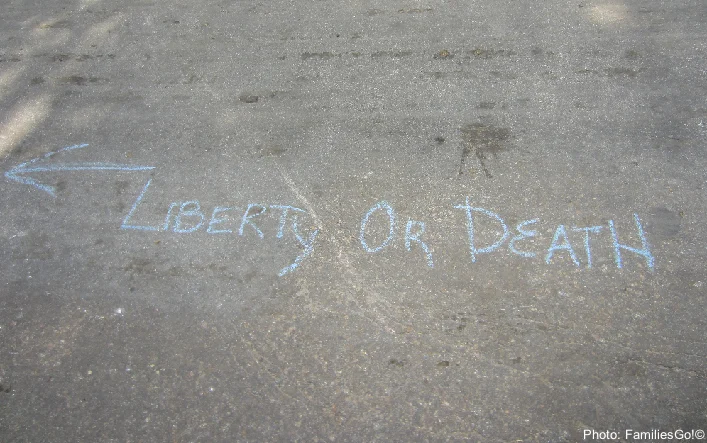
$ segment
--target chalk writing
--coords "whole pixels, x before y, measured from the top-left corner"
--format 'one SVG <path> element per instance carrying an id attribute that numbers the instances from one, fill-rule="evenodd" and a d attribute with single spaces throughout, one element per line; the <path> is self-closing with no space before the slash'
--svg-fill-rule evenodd
<path id="1" fill-rule="evenodd" d="M 214 226 L 228 221 L 228 218 L 221 218 L 217 215 L 223 213 L 236 209 L 231 207 L 220 207 L 216 206 L 213 210 L 207 229 L 207 232 L 210 234 L 232 233 L 232 230 L 228 229 L 215 229 Z"/>
<path id="2" fill-rule="evenodd" d="M 515 242 L 528 238 L 534 237 L 537 235 L 537 231 L 533 230 L 526 230 L 525 227 L 531 224 L 536 224 L 540 219 L 533 219 L 531 220 L 527 220 L 520 223 L 516 226 L 516 231 L 519 233 L 511 239 L 509 243 L 509 249 L 514 253 L 523 257 L 532 258 L 536 256 L 535 252 L 519 251 L 515 246 Z"/>
<path id="3" fill-rule="evenodd" d="M 453 205 L 455 209 L 462 210 L 465 218 L 466 236 L 471 263 L 476 263 L 480 256 L 499 250 L 507 241 L 509 251 L 515 255 L 524 258 L 534 258 L 538 254 L 523 247 L 523 242 L 538 237 L 538 231 L 529 228 L 541 222 L 539 218 L 524 220 L 516 225 L 513 233 L 501 215 L 484 208 L 472 206 L 470 197 L 466 197 L 464 203 Z M 245 235 L 247 226 L 261 239 L 265 235 L 254 221 L 269 209 L 280 210 L 277 238 L 281 238 L 290 219 L 293 233 L 303 250 L 290 265 L 282 269 L 278 275 L 283 276 L 295 270 L 314 250 L 314 242 L 320 230 L 316 230 L 306 237 L 299 232 L 297 216 L 308 214 L 305 210 L 287 205 L 269 205 L 250 203 L 242 214 L 238 235 Z M 395 241 L 397 233 L 397 214 L 392 205 L 386 201 L 379 201 L 366 212 L 360 223 L 359 239 L 362 249 L 369 254 L 380 254 Z M 192 200 L 181 203 L 175 202 L 168 206 L 163 232 L 172 226 L 172 233 L 190 233 L 199 229 L 206 221 L 198 201 Z M 641 246 L 636 247 L 621 243 L 613 220 L 608 221 L 615 264 L 620 270 L 623 266 L 622 254 L 629 252 L 644 258 L 648 269 L 653 273 L 655 266 L 655 261 L 638 214 L 632 214 Z M 551 241 L 545 252 L 543 263 L 549 265 L 569 259 L 576 268 L 581 268 L 583 263 L 570 240 L 568 230 L 563 223 L 556 227 Z M 407 219 L 403 241 L 407 251 L 412 252 L 414 248 L 421 251 L 429 268 L 435 268 L 432 250 L 423 237 L 428 226 L 422 221 Z M 592 239 L 598 237 L 603 231 L 603 226 L 573 227 L 569 232 L 583 233 L 584 265 L 592 269 Z M 479 245 L 476 231 L 479 216 L 500 227 L 490 245 Z M 387 236 L 378 245 L 371 245 L 367 239 L 367 232 L 377 211 L 387 216 L 378 220 L 387 229 Z M 236 209 L 229 207 L 215 207 L 206 230 L 210 234 L 231 233 L 231 229 L 214 229 L 218 225 L 223 224 L 227 219 L 221 215 Z M 161 230 L 155 226 L 130 225 L 129 222 L 150 185 L 148 181 L 123 221 L 121 228 L 148 231 Z M 175 208 L 179 208 L 176 216 L 172 215 Z"/>
<path id="4" fill-rule="evenodd" d="M 654 258 L 650 251 L 650 248 L 645 236 L 638 214 L 634 214 L 634 218 L 638 232 L 642 245 L 641 249 L 635 248 L 619 243 L 618 235 L 616 229 L 615 229 L 613 220 L 609 220 L 609 227 L 611 231 L 614 249 L 615 251 L 615 261 L 618 268 L 622 268 L 621 248 L 642 256 L 646 259 L 647 265 L 650 269 L 654 269 Z"/>
<path id="5" fill-rule="evenodd" d="M 408 220 L 406 227 L 405 240 L 405 245 L 407 250 L 411 252 L 411 243 L 414 242 L 418 243 L 425 253 L 427 261 L 427 263 L 430 268 L 434 267 L 432 255 L 426 243 L 421 240 L 420 237 L 425 231 L 425 223 L 420 221 Z M 417 231 L 413 233 L 413 227 L 417 227 Z"/>
<path id="6" fill-rule="evenodd" d="M 395 213 L 391 206 L 386 201 L 382 201 L 377 203 L 368 211 L 361 222 L 360 239 L 361 244 L 366 251 L 370 253 L 378 252 L 387 247 L 394 237 L 395 229 Z M 371 215 L 380 209 L 385 209 L 389 218 L 389 233 L 386 239 L 378 246 L 371 249 L 365 239 L 365 232 Z"/>
<path id="7" fill-rule="evenodd" d="M 167 205 L 163 221 L 155 224 L 141 224 L 134 221 L 152 183 L 149 178 L 120 224 L 120 230 L 151 232 L 169 232 L 179 235 L 189 235 L 203 230 L 209 235 L 232 235 L 261 239 L 266 238 L 268 213 L 273 212 L 277 220 L 276 239 L 281 239 L 290 231 L 301 250 L 291 263 L 280 270 L 277 275 L 283 276 L 295 271 L 314 251 L 319 228 L 306 233 L 301 230 L 301 217 L 317 218 L 305 210 L 291 205 L 249 202 L 244 209 L 234 206 L 214 206 L 210 213 L 204 211 L 199 200 L 174 201 Z M 472 198 L 467 196 L 462 204 L 451 204 L 454 209 L 461 210 L 464 218 L 465 235 L 471 263 L 502 248 L 506 243 L 513 256 L 528 259 L 536 258 L 538 253 L 531 250 L 539 237 L 536 227 L 540 222 L 539 217 L 522 221 L 512 230 L 501 215 L 488 209 L 472 205 Z M 76 163 L 47 163 L 54 155 L 84 148 L 88 144 L 79 144 L 54 151 L 15 166 L 5 173 L 6 178 L 38 189 L 56 197 L 56 188 L 42 183 L 26 175 L 30 173 L 72 171 L 147 171 L 155 167 L 96 162 Z M 570 262 L 577 268 L 593 268 L 592 241 L 601 237 L 605 226 L 572 227 L 568 230 L 564 224 L 558 224 L 542 261 L 547 265 Z M 362 250 L 371 255 L 384 253 L 393 242 L 401 240 L 398 231 L 398 214 L 389 202 L 381 200 L 368 209 L 360 221 L 359 240 Z M 631 253 L 643 259 L 649 271 L 655 271 L 655 259 L 639 216 L 634 212 L 633 218 L 640 247 L 619 242 L 619 233 L 613 220 L 607 220 L 616 269 L 624 268 L 624 255 Z M 423 256 L 428 268 L 435 268 L 433 249 L 423 237 L 429 229 L 424 221 L 407 218 L 402 239 L 406 251 Z M 579 256 L 572 243 L 570 233 L 582 233 L 583 258 Z M 387 231 L 387 236 L 373 245 L 369 228 L 375 224 L 374 232 Z M 495 237 L 488 241 L 489 223 L 496 226 Z M 485 227 L 486 236 L 478 237 L 479 226 Z M 385 214 L 382 219 L 376 213 Z"/>
<path id="8" fill-rule="evenodd" d="M 517 234 L 513 235 L 502 217 L 497 213 L 484 208 L 472 206 L 470 197 L 466 197 L 464 204 L 453 204 L 453 208 L 462 210 L 465 217 L 466 233 L 471 262 L 476 263 L 481 254 L 489 254 L 501 248 L 509 238 L 508 247 L 513 254 L 525 258 L 533 258 L 537 256 L 535 252 L 519 249 L 518 243 L 537 236 L 537 231 L 528 227 L 539 223 L 540 219 L 536 218 L 523 221 L 514 227 Z M 372 254 L 379 253 L 395 239 L 395 210 L 388 202 L 381 201 L 369 209 L 361 221 L 360 242 L 365 251 Z M 608 221 L 611 234 L 615 262 L 618 269 L 622 268 L 622 251 L 628 251 L 643 257 L 649 270 L 653 272 L 655 268 L 655 261 L 640 220 L 637 214 L 633 214 L 636 227 L 641 244 L 639 248 L 620 243 L 613 219 Z M 581 267 L 582 263 L 572 244 L 566 226 L 560 223 L 555 230 L 552 240 L 545 253 L 544 262 L 549 265 L 556 261 L 562 261 L 562 257 L 568 257 L 575 267 Z M 365 238 L 366 229 L 372 214 L 382 208 L 388 213 L 390 228 L 388 236 L 382 244 L 374 248 L 369 246 Z M 429 246 L 419 238 L 425 231 L 425 222 L 408 220 L 404 239 L 406 250 L 411 251 L 412 243 L 417 243 L 426 255 L 428 267 L 434 267 L 432 256 Z M 497 236 L 491 244 L 481 247 L 477 244 L 476 225 L 479 215 L 500 226 Z M 587 227 L 572 227 L 571 232 L 584 232 L 583 241 L 587 268 L 592 268 L 591 238 L 602 232 L 603 226 L 591 226 Z"/>
<path id="9" fill-rule="evenodd" d="M 478 254 L 492 252 L 501 246 L 509 236 L 509 231 L 503 219 L 497 214 L 482 208 L 472 207 L 470 204 L 470 198 L 467 197 L 464 205 L 455 205 L 455 209 L 463 209 L 466 215 L 467 235 L 468 233 L 469 248 L 472 262 L 475 262 Z M 498 221 L 503 229 L 503 234 L 496 242 L 486 247 L 480 249 L 476 247 L 474 237 L 474 229 L 473 212 L 477 212 L 482 213 Z"/>
<path id="10" fill-rule="evenodd" d="M 278 275 L 281 276 L 293 271 L 297 268 L 303 259 L 309 256 L 313 252 L 314 248 L 314 242 L 317 235 L 319 231 L 318 229 L 312 232 L 307 240 L 304 240 L 300 234 L 298 229 L 297 220 L 295 219 L 292 226 L 295 237 L 304 248 L 303 254 L 297 256 L 295 260 L 292 264 L 285 268 L 280 271 Z"/>
<path id="11" fill-rule="evenodd" d="M 578 261 L 575 253 L 568 239 L 566 231 L 564 225 L 559 225 L 556 230 L 551 244 L 548 249 L 547 254 L 545 258 L 545 263 L 550 264 L 553 255 L 556 251 L 561 250 L 565 250 L 569 252 L 570 257 L 576 266 L 580 267 L 580 262 Z M 562 242 L 560 243 L 557 241 L 562 237 Z"/>
<path id="12" fill-rule="evenodd" d="M 27 184 L 46 192 L 55 197 L 56 195 L 56 188 L 52 186 L 41 183 L 34 179 L 25 175 L 32 172 L 50 172 L 73 171 L 119 171 L 123 172 L 136 171 L 142 171 L 154 169 L 154 167 L 148 166 L 140 166 L 100 162 L 71 163 L 57 164 L 44 164 L 39 162 L 49 159 L 55 155 L 66 152 L 87 147 L 89 144 L 80 144 L 63 148 L 59 150 L 47 153 L 41 157 L 36 158 L 18 165 L 14 167 L 5 173 L 6 178 L 20 183 Z"/>
<path id="13" fill-rule="evenodd" d="M 176 233 L 190 233 L 199 229 L 203 224 L 205 217 L 201 209 L 198 201 L 188 201 L 181 204 L 178 213 L 175 218 L 173 231 Z M 190 226 L 187 222 L 183 221 L 186 218 L 194 218 L 198 218 L 198 222 L 194 223 Z"/>
<path id="14" fill-rule="evenodd" d="M 124 230 L 152 231 L 171 232 L 177 234 L 191 234 L 205 227 L 205 232 L 211 235 L 233 234 L 233 230 L 229 224 L 230 219 L 228 215 L 240 208 L 227 206 L 218 206 L 214 207 L 208 220 L 198 200 L 190 200 L 182 202 L 171 202 L 167 207 L 165 219 L 161 226 L 132 224 L 131 220 L 135 215 L 145 196 L 152 182 L 151 178 L 146 183 L 119 227 Z M 315 230 L 308 235 L 304 235 L 300 230 L 298 222 L 298 214 L 306 215 L 306 210 L 292 206 L 277 204 L 269 205 L 257 203 L 249 203 L 240 217 L 240 224 L 237 231 L 237 236 L 244 237 L 251 231 L 260 239 L 265 238 L 265 233 L 256 223 L 258 218 L 264 215 L 268 209 L 281 210 L 276 238 L 283 238 L 288 221 L 291 222 L 292 232 L 294 237 L 302 248 L 302 252 L 297 256 L 291 264 L 281 269 L 277 275 L 283 276 L 294 271 L 303 261 L 313 253 L 315 240 L 320 230 Z"/>
<path id="15" fill-rule="evenodd" d="M 133 204 L 130 210 L 123 220 L 121 225 L 121 229 L 139 230 L 148 231 L 158 231 L 159 227 L 149 226 L 132 225 L 129 223 L 138 206 L 141 202 L 149 187 L 152 181 L 150 178 L 146 183 L 141 192 Z M 168 213 L 168 217 L 172 210 L 173 206 L 170 206 Z"/>
<path id="16" fill-rule="evenodd" d="M 602 230 L 602 226 L 592 226 L 590 227 L 586 227 L 580 228 L 574 227 L 573 231 L 585 231 L 584 239 L 584 243 L 587 260 L 587 267 L 592 268 L 592 263 L 590 245 L 590 233 L 598 233 Z"/>
<path id="17" fill-rule="evenodd" d="M 276 237 L 278 238 L 282 238 L 284 234 L 284 230 L 289 212 L 290 210 L 301 213 L 306 213 L 306 211 L 292 206 L 286 205 L 271 205 L 270 208 L 281 209 L 282 211 L 280 219 L 278 231 Z"/>

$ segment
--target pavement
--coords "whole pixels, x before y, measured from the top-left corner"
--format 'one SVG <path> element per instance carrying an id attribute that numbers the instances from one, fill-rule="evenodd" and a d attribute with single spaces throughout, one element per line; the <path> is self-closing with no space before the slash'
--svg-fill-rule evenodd
<path id="1" fill-rule="evenodd" d="M 0 403 L 0 442 L 466 441 L 489 442 L 663 441 L 680 438 L 703 442 L 707 422 L 707 173 L 707 4 L 701 0 L 514 1 L 510 0 L 349 1 L 5 0 L 0 15 Z"/>

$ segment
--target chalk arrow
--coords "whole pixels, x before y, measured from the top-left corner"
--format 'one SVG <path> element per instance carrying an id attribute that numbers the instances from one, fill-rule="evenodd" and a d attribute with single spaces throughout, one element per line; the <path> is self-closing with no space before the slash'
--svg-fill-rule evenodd
<path id="1" fill-rule="evenodd" d="M 5 173 L 5 177 L 20 183 L 31 185 L 55 197 L 56 188 L 52 186 L 41 183 L 30 177 L 25 175 L 34 172 L 86 171 L 104 171 L 108 170 L 117 171 L 138 171 L 151 170 L 155 168 L 151 166 L 143 166 L 98 162 L 70 163 L 49 164 L 41 163 L 42 160 L 50 158 L 56 154 L 77 149 L 85 148 L 89 144 L 81 144 L 63 148 L 59 150 L 50 152 L 42 156 L 16 166 Z"/>

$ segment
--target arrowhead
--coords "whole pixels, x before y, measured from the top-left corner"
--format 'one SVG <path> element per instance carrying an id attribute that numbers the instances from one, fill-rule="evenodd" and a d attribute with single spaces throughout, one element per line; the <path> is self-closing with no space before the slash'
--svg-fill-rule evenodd
<path id="1" fill-rule="evenodd" d="M 27 164 L 25 163 L 15 167 L 9 171 L 6 172 L 5 175 L 8 179 L 13 180 L 17 182 L 30 185 L 35 187 L 46 192 L 55 197 L 56 197 L 55 190 L 53 186 L 42 184 L 31 178 L 18 175 L 16 175 L 20 173 L 25 171 L 21 167 Z"/>
<path id="2" fill-rule="evenodd" d="M 25 174 L 32 172 L 67 171 L 106 170 L 127 171 L 150 170 L 155 168 L 148 166 L 136 166 L 97 162 L 72 164 L 36 165 L 40 160 L 49 158 L 58 153 L 86 147 L 89 144 L 81 144 L 63 148 L 59 150 L 50 152 L 44 155 L 18 165 L 14 167 L 5 173 L 5 177 L 16 182 L 33 186 L 55 197 L 56 197 L 56 188 L 52 186 L 41 183 Z"/>
<path id="3" fill-rule="evenodd" d="M 43 159 L 47 159 L 58 153 L 71 150 L 83 148 L 88 146 L 88 144 L 80 144 L 63 148 L 59 150 L 50 152 L 41 157 L 36 158 L 18 165 L 5 173 L 5 177 L 20 183 L 27 184 L 35 187 L 46 192 L 55 197 L 55 187 L 37 182 L 37 181 L 29 177 L 18 175 L 23 173 L 28 172 L 27 167 L 28 165 L 33 164 Z"/>

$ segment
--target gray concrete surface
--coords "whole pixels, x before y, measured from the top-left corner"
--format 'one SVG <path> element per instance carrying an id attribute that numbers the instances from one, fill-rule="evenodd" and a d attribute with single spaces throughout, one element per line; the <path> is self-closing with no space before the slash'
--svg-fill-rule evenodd
<path id="1" fill-rule="evenodd" d="M 707 4 L 701 0 L 510 1 L 363 1 L 5 0 L 0 8 L 0 267 L 0 440 L 6 442 L 457 441 L 510 442 L 643 441 L 625 431 L 700 430 L 707 425 L 707 240 L 705 187 L 707 179 Z"/>

